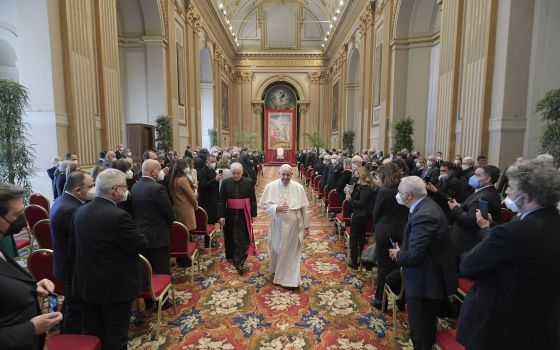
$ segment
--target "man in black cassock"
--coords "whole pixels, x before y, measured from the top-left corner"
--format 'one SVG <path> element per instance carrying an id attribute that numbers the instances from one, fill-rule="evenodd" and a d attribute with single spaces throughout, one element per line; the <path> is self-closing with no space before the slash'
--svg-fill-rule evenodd
<path id="1" fill-rule="evenodd" d="M 248 255 L 247 250 L 251 242 L 252 237 L 251 224 L 257 215 L 257 209 L 255 191 L 252 180 L 242 176 L 243 172 L 243 166 L 239 163 L 232 163 L 231 170 L 232 177 L 224 180 L 221 186 L 218 204 L 218 212 L 219 222 L 223 227 L 226 259 L 231 259 L 240 276 L 243 272 L 244 265 Z"/>

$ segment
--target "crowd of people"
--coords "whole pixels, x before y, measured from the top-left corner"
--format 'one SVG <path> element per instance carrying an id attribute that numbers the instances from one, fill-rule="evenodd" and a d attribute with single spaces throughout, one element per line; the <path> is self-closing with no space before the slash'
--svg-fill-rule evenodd
<path id="1" fill-rule="evenodd" d="M 560 217 L 557 206 L 560 199 L 560 174 L 549 155 L 542 155 L 533 160 L 519 159 L 504 172 L 487 162 L 485 157 L 456 157 L 448 162 L 440 152 L 423 158 L 417 151 L 390 152 L 386 156 L 380 151 L 351 152 L 310 148 L 297 154 L 298 167 L 321 176 L 320 189 L 333 190 L 351 206 L 349 268 L 359 270 L 361 250 L 366 242 L 366 227 L 371 223 L 374 229 L 377 276 L 377 289 L 371 300 L 372 307 L 383 310 L 383 287 L 385 283 L 404 285 L 406 297 L 396 306 L 407 309 L 410 331 L 414 349 L 431 349 L 435 339 L 436 320 L 449 306 L 448 296 L 456 291 L 458 276 L 464 276 L 477 281 L 460 310 L 457 339 L 469 349 L 524 348 L 557 349 L 560 345 L 560 284 L 557 280 L 560 268 L 555 259 L 560 253 L 560 237 L 557 233 Z M 220 224 L 223 230 L 225 257 L 240 275 L 244 274 L 247 256 L 258 254 L 252 231 L 258 203 L 270 218 L 268 237 L 269 269 L 275 284 L 288 288 L 299 288 L 301 252 L 305 235 L 310 229 L 308 214 L 309 203 L 303 186 L 292 179 L 294 172 L 289 164 L 279 166 L 278 179 L 267 184 L 258 202 L 255 191 L 259 166 L 263 161 L 259 152 L 238 148 L 186 149 L 182 158 L 174 152 L 159 154 L 147 149 L 139 168 L 135 167 L 129 150 L 120 144 L 116 151 L 101 151 L 97 163 L 90 173 L 80 169 L 77 154 L 68 152 L 63 159 L 55 157 L 52 168 L 48 170 L 55 199 L 49 214 L 54 260 L 54 274 L 64 285 L 64 301 L 61 311 L 42 314 L 36 299 L 54 291 L 53 282 L 46 280 L 36 281 L 4 250 L 0 248 L 0 349 L 41 349 L 46 331 L 61 322 L 61 333 L 95 335 L 100 337 L 104 349 L 126 349 L 132 303 L 146 286 L 147 281 L 139 264 L 138 253 L 146 256 L 155 274 L 171 274 L 171 263 L 186 266 L 195 263 L 183 258 L 172 263 L 169 254 L 169 229 L 175 220 L 190 230 L 197 228 L 196 212 L 200 207 L 206 212 L 209 224 Z M 25 190 L 3 182 L 0 186 L 0 239 L 20 232 L 26 225 L 23 215 Z M 502 197 L 504 205 L 518 216 L 501 225 Z M 154 307 L 152 300 L 144 300 L 146 308 Z M 207 239 L 203 245 L 210 249 L 212 243 Z"/>
<path id="2" fill-rule="evenodd" d="M 404 283 L 405 298 L 398 301 L 397 306 L 402 310 L 406 304 L 413 349 L 431 349 L 435 340 L 437 315 L 454 314 L 448 297 L 457 290 L 458 277 L 466 277 L 477 281 L 460 310 L 458 323 L 457 340 L 469 349 L 529 349 L 560 349 L 560 283 L 557 278 L 560 268 L 554 259 L 560 252 L 560 236 L 557 228 L 560 221 L 560 171 L 554 168 L 552 156 L 544 153 L 531 161 L 519 156 L 515 163 L 502 172 L 495 166 L 487 164 L 486 156 L 474 157 L 457 155 L 450 161 L 445 160 L 441 152 L 423 157 L 416 151 L 403 150 L 387 154 L 373 149 L 355 152 L 308 148 L 298 153 L 298 167 L 304 174 L 311 170 L 316 176 L 320 175 L 319 193 L 327 193 L 336 190 L 339 202 L 347 201 L 350 207 L 349 268 L 358 270 L 361 251 L 366 241 L 366 228 L 370 222 L 374 228 L 377 280 L 376 291 L 369 304 L 383 311 L 383 287 L 386 283 L 397 292 Z M 502 206 L 517 214 L 510 222 L 501 225 Z M 340 207 L 342 203 L 330 203 L 333 197 L 329 197 L 329 206 Z"/>

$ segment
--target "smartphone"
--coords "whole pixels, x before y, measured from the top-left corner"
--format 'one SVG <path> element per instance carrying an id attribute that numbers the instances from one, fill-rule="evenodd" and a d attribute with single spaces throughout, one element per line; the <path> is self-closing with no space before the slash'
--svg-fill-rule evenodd
<path id="1" fill-rule="evenodd" d="M 479 208 L 481 212 L 482 217 L 487 220 L 488 218 L 488 203 L 486 200 L 480 199 L 479 200 Z"/>
<path id="2" fill-rule="evenodd" d="M 50 313 L 55 312 L 57 311 L 58 303 L 58 297 L 57 295 L 53 293 L 49 293 L 48 296 L 48 312 Z"/>
<path id="3" fill-rule="evenodd" d="M 218 174 L 221 175 L 223 174 L 223 169 L 218 169 Z"/>

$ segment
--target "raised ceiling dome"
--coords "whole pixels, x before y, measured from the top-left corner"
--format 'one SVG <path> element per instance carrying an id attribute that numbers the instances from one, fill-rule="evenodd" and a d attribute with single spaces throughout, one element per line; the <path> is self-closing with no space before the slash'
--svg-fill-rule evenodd
<path id="1" fill-rule="evenodd" d="M 251 51 L 272 50 L 276 51 L 297 50 L 312 52 L 322 51 L 325 43 L 332 34 L 348 0 L 206 0 L 211 2 L 220 15 L 223 24 L 240 51 Z"/>

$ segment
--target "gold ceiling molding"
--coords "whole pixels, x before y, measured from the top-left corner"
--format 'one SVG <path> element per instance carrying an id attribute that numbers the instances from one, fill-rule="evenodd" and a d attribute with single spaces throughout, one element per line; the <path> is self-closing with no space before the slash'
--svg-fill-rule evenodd
<path id="1" fill-rule="evenodd" d="M 272 58 L 278 58 L 280 57 L 286 59 L 323 59 L 324 57 L 323 53 L 319 52 L 294 52 L 276 51 L 278 52 L 270 51 L 255 51 L 251 52 L 245 51 L 238 54 L 237 57 L 240 59 L 249 59 Z"/>
<path id="2" fill-rule="evenodd" d="M 323 59 L 318 60 L 308 59 L 300 60 L 302 59 L 238 59 L 235 65 L 239 67 L 249 67 L 253 66 L 262 67 L 282 67 L 287 66 L 294 67 L 292 66 L 303 67 L 322 67 L 324 63 Z"/>

